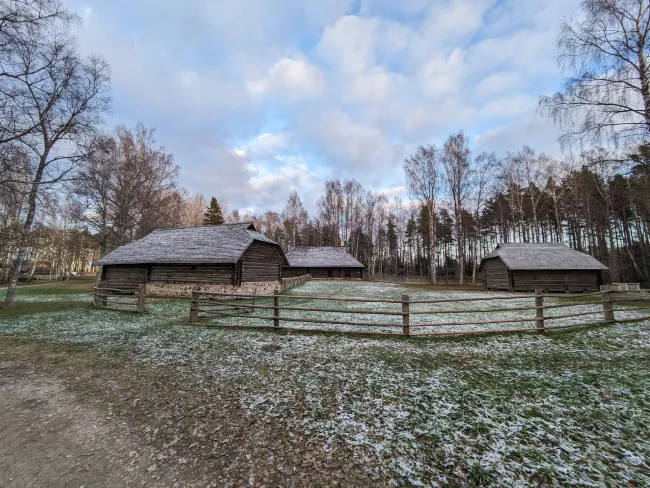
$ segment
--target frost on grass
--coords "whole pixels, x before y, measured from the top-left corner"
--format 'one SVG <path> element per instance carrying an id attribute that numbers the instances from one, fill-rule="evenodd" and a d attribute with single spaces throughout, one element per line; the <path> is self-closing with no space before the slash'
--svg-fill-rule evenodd
<path id="1" fill-rule="evenodd" d="M 80 307 L 69 311 L 0 318 L 0 332 L 12 332 L 46 340 L 86 343 L 105 351 L 130 349 L 140 361 L 174 368 L 205 388 L 216 382 L 231 386 L 251 417 L 282 423 L 288 432 L 299 431 L 318 439 L 323 450 L 335 450 L 342 445 L 350 446 L 372 468 L 417 486 L 465 485 L 490 486 L 650 486 L 650 440 L 646 433 L 650 410 L 650 322 L 625 324 L 545 335 L 517 334 L 463 338 L 370 338 L 309 334 L 274 334 L 268 331 L 197 327 L 188 325 L 189 302 L 177 300 L 151 301 L 146 316 Z M 424 292 L 386 284 L 312 282 L 291 292 L 316 295 L 340 294 L 393 299 L 406 292 L 413 300 L 466 296 L 491 296 L 483 293 Z M 475 308 L 502 308 L 499 301 L 466 302 Z M 442 313 L 425 319 L 447 321 Z"/>
<path id="2" fill-rule="evenodd" d="M 303 296 L 353 298 L 400 301 L 402 295 L 408 294 L 410 302 L 410 330 L 412 334 L 489 331 L 507 329 L 535 329 L 535 321 L 534 298 L 529 294 L 510 294 L 503 292 L 463 292 L 443 290 L 432 291 L 405 287 L 397 284 L 325 281 L 311 281 L 285 294 Z M 364 311 L 364 313 L 287 310 L 280 311 L 283 326 L 301 329 L 317 329 L 331 331 L 388 333 L 402 334 L 402 303 L 370 303 L 321 299 L 284 298 L 280 297 L 280 306 L 296 307 L 325 310 Z M 546 327 L 561 327 L 601 322 L 603 318 L 603 309 L 598 297 L 590 296 L 587 304 L 576 303 L 563 297 L 547 297 L 544 304 L 551 307 L 545 313 Z M 224 316 L 208 316 L 213 324 L 269 326 L 273 315 L 273 311 L 256 308 L 248 311 L 259 318 Z M 322 320 L 378 324 L 384 326 L 370 325 L 324 324 L 311 321 Z M 272 306 L 270 299 L 259 298 L 254 301 L 240 301 L 243 306 L 248 304 Z M 635 318 L 645 312 L 631 312 L 621 311 L 616 314 L 621 319 Z M 416 303 L 425 300 L 439 300 L 441 303 Z M 578 314 L 572 318 L 564 316 Z"/>

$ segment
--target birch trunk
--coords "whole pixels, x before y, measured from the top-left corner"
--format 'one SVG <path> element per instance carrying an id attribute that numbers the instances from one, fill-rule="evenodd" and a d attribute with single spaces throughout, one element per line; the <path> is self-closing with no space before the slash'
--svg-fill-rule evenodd
<path id="1" fill-rule="evenodd" d="M 430 249 L 429 262 L 430 269 L 429 270 L 430 280 L 432 284 L 437 284 L 436 248 L 436 232 L 435 217 L 433 205 L 431 201 L 428 206 L 429 222 Z"/>
<path id="2" fill-rule="evenodd" d="M 25 222 L 21 230 L 20 234 L 16 261 L 11 269 L 8 286 L 4 302 L 6 306 L 12 305 L 15 301 L 17 285 L 22 265 L 27 258 L 29 237 L 31 232 L 34 220 L 36 208 L 36 200 L 39 188 L 43 175 L 48 155 L 46 151 L 40 158 L 38 168 L 31 186 L 28 198 L 28 210 Z"/>

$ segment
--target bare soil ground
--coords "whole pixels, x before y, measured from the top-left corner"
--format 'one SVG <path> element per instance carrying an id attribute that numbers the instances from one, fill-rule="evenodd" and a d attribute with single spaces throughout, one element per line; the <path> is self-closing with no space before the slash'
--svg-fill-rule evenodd
<path id="1" fill-rule="evenodd" d="M 153 450 L 132 439 L 119 420 L 106 416 L 105 412 L 83 405 L 65 386 L 58 378 L 33 366 L 8 362 L 0 362 L 0 481 L 0 486 L 19 488 L 37 486 L 59 487 L 86 486 L 104 487 L 145 485 L 150 486 L 171 486 L 175 483 L 166 476 L 148 470 Z"/>
<path id="2" fill-rule="evenodd" d="M 355 463 L 353 452 L 321 453 L 311 440 L 297 433 L 287 433 L 271 422 L 261 424 L 249 416 L 236 397 L 213 384 L 201 390 L 163 369 L 130 363 L 127 356 L 114 359 L 101 357 L 85 347 L 35 343 L 0 336 L 0 487 L 103 487 L 126 486 L 228 487 L 377 486 L 377 478 L 366 474 L 361 463 Z"/>

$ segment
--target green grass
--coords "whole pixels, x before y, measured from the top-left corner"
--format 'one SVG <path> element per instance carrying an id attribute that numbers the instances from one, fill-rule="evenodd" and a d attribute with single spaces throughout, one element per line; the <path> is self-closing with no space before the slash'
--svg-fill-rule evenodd
<path id="1" fill-rule="evenodd" d="M 64 295 L 69 294 L 92 293 L 93 287 L 95 283 L 95 278 L 84 279 L 69 281 L 54 282 L 46 284 L 42 284 L 38 282 L 31 282 L 31 286 L 25 286 L 20 288 L 17 292 L 18 296 Z M 4 290 L 0 290 L 0 294 L 4 292 Z"/>
<path id="2" fill-rule="evenodd" d="M 17 302 L 11 306 L 7 307 L 0 306 L 0 318 L 7 318 L 24 316 L 29 315 L 36 315 L 57 312 L 67 312 L 77 310 L 87 309 L 91 306 L 88 302 L 60 300 L 58 301 L 34 302 Z"/>

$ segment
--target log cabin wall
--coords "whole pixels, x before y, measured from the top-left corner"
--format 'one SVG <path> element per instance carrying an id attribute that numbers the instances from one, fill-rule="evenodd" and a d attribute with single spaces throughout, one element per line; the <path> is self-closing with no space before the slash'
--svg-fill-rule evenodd
<path id="1" fill-rule="evenodd" d="M 287 278 L 296 277 L 304 275 L 309 274 L 308 268 L 300 267 L 291 267 L 285 266 L 284 268 L 283 266 L 282 276 L 283 278 Z"/>
<path id="2" fill-rule="evenodd" d="M 503 261 L 499 258 L 491 258 L 493 259 L 486 260 L 484 266 L 484 276 L 485 288 L 493 290 L 507 290 L 511 289 L 511 279 L 509 270 Z"/>
<path id="3" fill-rule="evenodd" d="M 112 284 L 144 284 L 147 280 L 147 269 L 146 265 L 107 265 L 103 267 L 102 274 L 103 280 Z"/>
<path id="4" fill-rule="evenodd" d="M 353 279 L 362 279 L 363 277 L 363 269 L 361 268 L 350 268 L 350 275 L 349 277 Z"/>
<path id="5" fill-rule="evenodd" d="M 600 272 L 596 270 L 517 270 L 512 272 L 514 290 L 521 291 L 528 291 L 536 289 L 541 289 L 547 291 L 555 291 L 559 292 L 564 291 L 578 292 L 588 290 L 598 290 L 600 283 Z"/>
<path id="6" fill-rule="evenodd" d="M 272 281 L 279 282 L 282 277 L 282 267 L 284 262 L 282 254 L 279 246 L 257 241 L 248 248 L 240 260 L 241 266 L 241 282 L 268 282 Z"/>
<path id="7" fill-rule="evenodd" d="M 235 281 L 235 265 L 231 264 L 186 265 L 162 264 L 149 265 L 149 278 L 148 282 L 166 284 L 180 284 L 184 283 L 205 284 L 225 284 L 232 285 L 237 284 Z"/>

